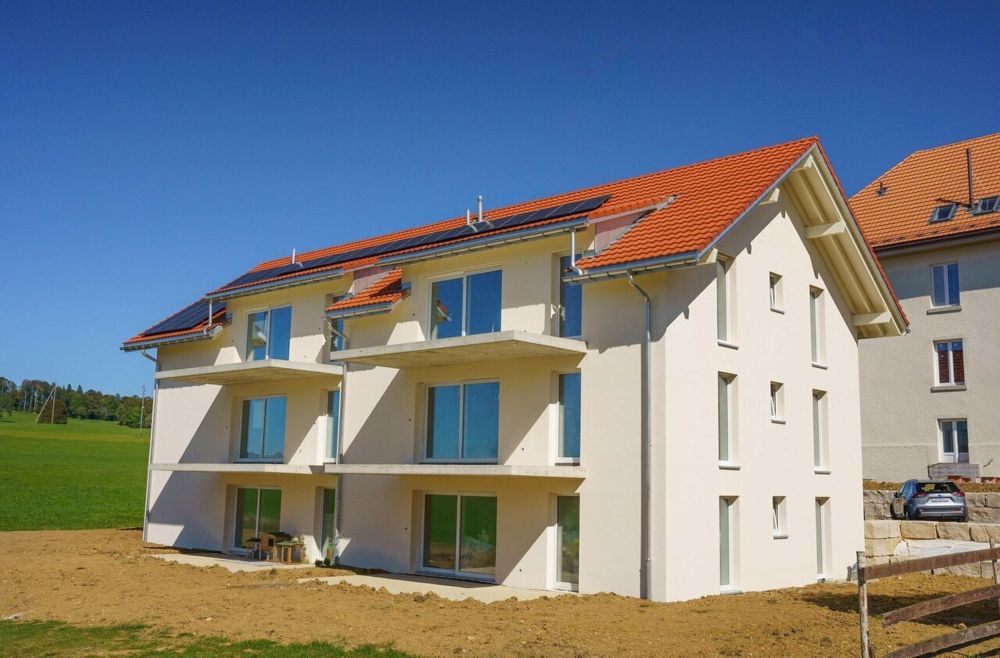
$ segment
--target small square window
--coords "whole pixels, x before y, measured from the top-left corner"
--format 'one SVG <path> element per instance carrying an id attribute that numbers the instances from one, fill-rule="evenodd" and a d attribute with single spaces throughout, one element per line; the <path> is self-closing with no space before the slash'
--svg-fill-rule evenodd
<path id="1" fill-rule="evenodd" d="M 1000 205 L 1000 196 L 992 196 L 979 199 L 973 211 L 973 214 L 984 214 L 994 212 L 997 210 Z"/>
<path id="2" fill-rule="evenodd" d="M 774 538 L 784 538 L 788 537 L 787 526 L 786 500 L 784 496 L 776 496 L 772 498 L 772 529 Z"/>
<path id="3" fill-rule="evenodd" d="M 953 218 L 957 204 L 951 203 L 934 208 L 929 221 L 932 223 L 936 222 L 949 220 Z"/>
<path id="4" fill-rule="evenodd" d="M 784 422 L 784 406 L 783 383 L 773 382 L 770 383 L 770 416 L 772 421 L 779 422 Z"/>
<path id="5" fill-rule="evenodd" d="M 769 279 L 769 292 L 770 310 L 779 311 L 783 308 L 783 288 L 781 275 L 770 272 Z"/>

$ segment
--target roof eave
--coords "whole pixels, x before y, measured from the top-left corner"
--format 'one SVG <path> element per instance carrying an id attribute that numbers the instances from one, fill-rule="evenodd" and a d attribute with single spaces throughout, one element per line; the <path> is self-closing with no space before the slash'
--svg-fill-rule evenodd
<path id="1" fill-rule="evenodd" d="M 218 290 L 205 295 L 205 299 L 212 301 L 217 301 L 293 287 L 341 277 L 344 273 L 342 267 L 309 274 L 297 275 L 272 281 L 243 287 Z"/>
<path id="2" fill-rule="evenodd" d="M 161 338 L 153 338 L 132 342 L 123 343 L 120 349 L 125 352 L 156 348 L 165 346 L 204 340 L 211 339 L 218 335 L 224 328 L 224 324 L 215 324 L 210 329 L 200 330 L 186 334 Z"/>

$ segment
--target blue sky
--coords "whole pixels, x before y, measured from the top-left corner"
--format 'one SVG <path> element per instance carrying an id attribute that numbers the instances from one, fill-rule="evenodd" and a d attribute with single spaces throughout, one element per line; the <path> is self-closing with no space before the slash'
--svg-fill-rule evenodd
<path id="1" fill-rule="evenodd" d="M 487 3 L 0 2 L 0 242 L 4 259 L 0 281 L 0 374 L 15 380 L 31 377 L 131 394 L 152 381 L 152 365 L 137 355 L 120 353 L 120 342 L 264 259 L 461 214 L 481 192 L 490 207 L 818 133 L 849 194 L 913 150 L 1000 130 L 1000 42 L 995 37 L 1000 3 L 976 2 L 698 4 L 685 9 L 677 3 Z"/>

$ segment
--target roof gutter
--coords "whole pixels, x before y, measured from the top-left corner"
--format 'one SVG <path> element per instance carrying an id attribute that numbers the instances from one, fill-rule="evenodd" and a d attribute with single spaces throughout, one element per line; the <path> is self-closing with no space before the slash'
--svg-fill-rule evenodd
<path id="1" fill-rule="evenodd" d="M 410 253 L 405 253 L 380 259 L 379 265 L 397 265 L 405 263 L 411 263 L 449 256 L 461 253 L 480 250 L 511 243 L 537 239 L 559 234 L 568 231 L 575 231 L 590 225 L 587 215 L 573 219 L 546 225 L 505 233 L 486 235 L 476 238 Z"/>
<path id="2" fill-rule="evenodd" d="M 315 273 L 290 277 L 243 287 L 216 291 L 205 295 L 205 299 L 212 301 L 224 300 L 258 293 L 304 285 L 322 280 L 338 278 L 344 274 L 342 267 Z"/>
<path id="3" fill-rule="evenodd" d="M 582 270 L 579 274 L 564 276 L 563 280 L 567 282 L 575 282 L 579 283 L 602 279 L 610 279 L 628 277 L 630 273 L 643 273 L 657 270 L 674 269 L 697 265 L 701 263 L 702 253 L 694 251 L 651 259 Z"/>
<path id="4" fill-rule="evenodd" d="M 146 350 L 164 346 L 191 342 L 213 338 L 224 329 L 222 324 L 215 324 L 207 331 L 199 330 L 192 333 L 178 336 L 173 336 L 159 339 L 155 338 L 123 344 L 120 349 L 125 352 Z"/>

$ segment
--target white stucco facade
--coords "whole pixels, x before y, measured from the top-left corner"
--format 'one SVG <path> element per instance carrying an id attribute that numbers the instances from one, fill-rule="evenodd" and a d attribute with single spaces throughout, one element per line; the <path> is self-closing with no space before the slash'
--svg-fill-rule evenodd
<path id="1" fill-rule="evenodd" d="M 995 430 L 1000 424 L 1000 341 L 997 337 L 996 319 L 1000 317 L 1000 236 L 994 234 L 977 238 L 944 240 L 917 248 L 887 250 L 879 256 L 910 321 L 910 333 L 901 339 L 865 341 L 862 347 L 862 406 L 865 478 L 896 482 L 928 476 L 928 466 L 949 459 L 943 452 L 939 422 L 948 419 L 964 419 L 968 422 L 969 463 L 979 465 L 982 476 L 1000 477 L 1000 438 Z M 965 384 L 958 386 L 940 386 L 937 380 L 934 342 L 961 340 L 964 348 Z M 931 266 L 948 263 L 957 263 L 960 285 L 960 305 L 935 309 L 932 304 Z"/>
<path id="2" fill-rule="evenodd" d="M 304 537 L 310 558 L 319 557 L 323 489 L 337 490 L 337 557 L 345 565 L 414 573 L 422 570 L 425 494 L 483 494 L 496 497 L 495 582 L 538 590 L 557 586 L 557 496 L 579 496 L 579 592 L 639 596 L 642 590 L 642 347 L 645 330 L 643 298 L 621 277 L 583 282 L 582 336 L 572 344 L 506 345 L 501 359 L 480 346 L 446 365 L 374 366 L 351 360 L 341 371 L 259 374 L 253 382 L 198 383 L 171 378 L 171 371 L 243 362 L 247 315 L 253 309 L 292 306 L 289 361 L 316 364 L 337 363 L 338 352 L 331 354 L 324 308 L 334 296 L 358 291 L 350 272 L 342 278 L 229 299 L 230 324 L 211 340 L 160 348 L 145 532 L 150 542 L 223 551 L 235 549 L 236 490 L 242 486 L 281 489 L 281 530 Z M 855 301 L 866 294 L 879 298 L 875 269 L 829 240 L 853 240 L 804 194 L 809 170 L 785 181 L 717 240 L 710 255 L 683 268 L 637 274 L 636 281 L 652 298 L 650 358 L 650 598 L 680 600 L 731 590 L 759 590 L 841 578 L 864 544 L 860 482 L 862 473 L 858 343 L 861 332 L 888 320 Z M 443 276 L 498 269 L 502 272 L 501 330 L 553 337 L 558 330 L 559 257 L 569 251 L 569 237 L 562 235 L 401 265 L 410 293 L 388 313 L 344 320 L 348 355 L 374 348 L 428 341 L 432 282 Z M 474 467 L 424 463 L 428 386 L 485 380 L 499 382 L 497 459 Z M 243 399 L 279 395 L 287 399 L 284 456 L 281 464 L 254 465 L 237 460 Z M 581 375 L 580 452 L 578 463 L 561 463 L 557 456 L 559 436 L 558 376 L 568 371 Z M 326 394 L 340 385 L 343 398 L 339 460 L 326 453 Z M 731 401 L 731 458 L 720 464 L 719 373 L 734 379 Z M 728 280 L 730 336 L 718 340 L 717 257 L 731 263 Z M 720 572 L 720 497 L 731 501 L 728 588 Z M 822 295 L 819 359 L 812 358 L 812 295 Z M 822 399 L 822 463 L 814 455 L 814 394 Z M 589 226 L 576 236 L 579 251 L 595 248 L 595 229 Z M 781 384 L 781 408 L 771 415 L 771 383 Z M 774 498 L 783 499 L 779 532 L 771 523 Z M 772 309 L 769 289 L 774 275 L 781 277 L 778 298 Z"/>

